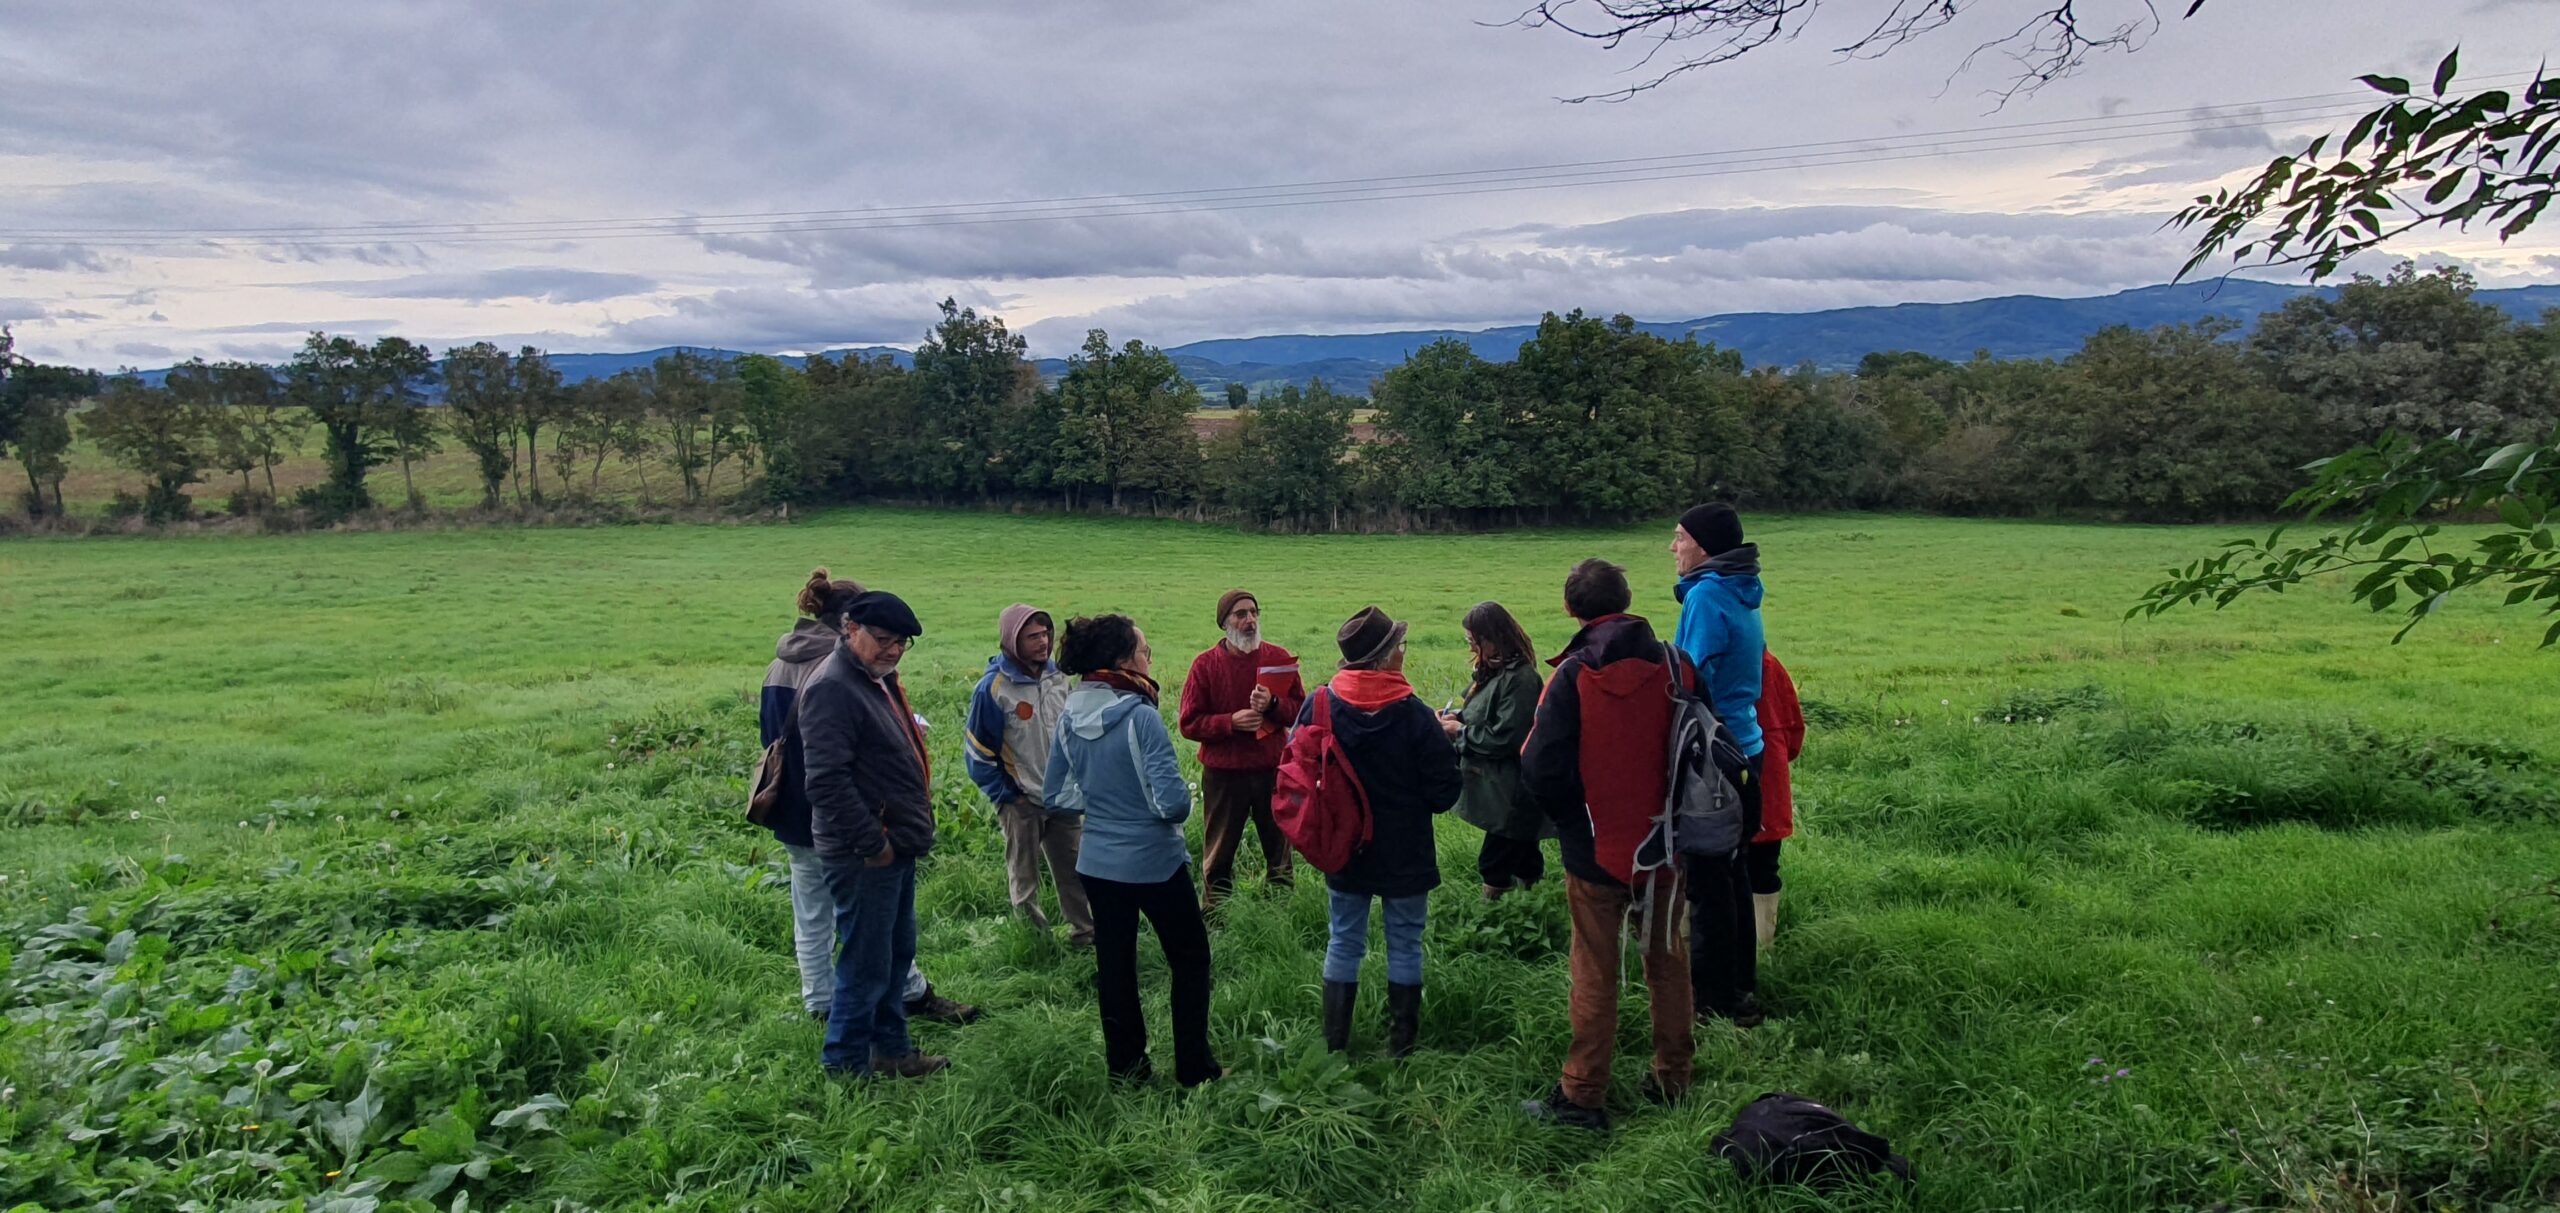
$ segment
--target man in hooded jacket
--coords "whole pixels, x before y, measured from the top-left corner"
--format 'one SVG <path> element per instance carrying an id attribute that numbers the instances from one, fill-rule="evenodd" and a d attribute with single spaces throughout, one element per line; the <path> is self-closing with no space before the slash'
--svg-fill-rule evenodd
<path id="1" fill-rule="evenodd" d="M 1044 853 L 1073 945 L 1091 946 L 1094 930 L 1090 907 L 1075 868 L 1082 830 L 1079 816 L 1048 811 L 1043 784 L 1051 744 L 1072 687 L 1069 679 L 1051 659 L 1056 637 L 1051 615 L 1019 602 L 1005 609 L 999 617 L 999 648 L 973 693 L 965 727 L 967 769 L 972 779 L 999 812 L 1011 904 L 1036 928 L 1045 933 L 1051 925 L 1040 907 L 1040 867 Z"/>
<path id="2" fill-rule="evenodd" d="M 1745 814 L 1743 838 L 1752 838 L 1760 829 L 1764 736 L 1755 711 L 1762 687 L 1765 644 L 1760 608 L 1763 597 L 1756 545 L 1745 542 L 1737 512 L 1727 503 L 1710 503 L 1687 510 L 1676 525 L 1670 549 L 1679 578 L 1673 591 L 1682 608 L 1674 644 L 1698 666 L 1714 714 L 1749 761 L 1748 773 L 1738 783 Z M 1692 974 L 1697 1012 L 1750 1028 L 1765 1017 L 1756 995 L 1756 929 L 1750 886 L 1741 853 L 1728 860 L 1693 860 L 1690 871 Z"/>

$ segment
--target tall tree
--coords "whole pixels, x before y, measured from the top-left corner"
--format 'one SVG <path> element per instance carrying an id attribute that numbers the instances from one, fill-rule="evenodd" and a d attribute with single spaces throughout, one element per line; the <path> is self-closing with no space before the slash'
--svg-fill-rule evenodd
<path id="1" fill-rule="evenodd" d="M 777 503 L 804 499 L 810 488 L 818 452 L 811 449 L 815 437 L 808 423 L 811 397 L 809 379 L 803 372 L 767 355 L 747 355 L 736 360 L 740 387 L 740 414 L 749 445 L 748 456 L 763 466 L 764 498 Z"/>
<path id="2" fill-rule="evenodd" d="M 1222 501 L 1261 521 L 1292 520 L 1338 526 L 1340 510 L 1348 503 L 1354 469 L 1348 458 L 1356 398 L 1336 395 L 1317 378 L 1304 392 L 1292 384 L 1266 395 L 1244 413 L 1221 444 L 1223 456 L 1210 467 L 1210 490 Z"/>
<path id="3" fill-rule="evenodd" d="M 1025 359 L 1026 339 L 1010 332 L 1000 318 L 980 315 L 948 298 L 940 303 L 942 318 L 913 356 L 913 380 L 918 406 L 918 428 L 912 454 L 917 488 L 939 495 L 984 499 L 1007 483 L 1003 439 L 1039 386 L 1036 370 Z"/>
<path id="4" fill-rule="evenodd" d="M 372 499 L 366 486 L 366 473 L 388 457 L 377 425 L 380 406 L 375 393 L 375 380 L 381 368 L 367 347 L 352 339 L 313 332 L 287 367 L 290 396 L 322 429 L 328 478 L 318 491 L 306 490 L 324 515 L 337 516 L 371 507 Z"/>
<path id="5" fill-rule="evenodd" d="M 214 453 L 206 414 L 213 406 L 213 373 L 200 359 L 172 368 L 167 387 L 153 388 L 131 373 L 109 379 L 96 405 L 83 417 L 83 429 L 108 459 L 147 478 L 143 515 L 153 522 L 181 521 L 192 507 L 185 488 L 201 481 Z"/>
<path id="6" fill-rule="evenodd" d="M 444 365 L 446 419 L 453 436 L 473 455 L 483 488 L 483 509 L 499 509 L 515 456 L 516 412 L 512 361 L 505 351 L 486 341 L 446 350 Z"/>
<path id="7" fill-rule="evenodd" d="M 262 471 L 265 479 L 264 499 L 271 503 L 277 499 L 274 471 L 289 452 L 298 452 L 306 423 L 291 402 L 273 367 L 242 361 L 228 361 L 214 365 L 217 400 L 233 417 L 227 432 L 238 447 L 235 456 Z"/>
<path id="8" fill-rule="evenodd" d="M 1189 488 L 1199 449 L 1189 423 L 1201 400 L 1197 388 L 1182 377 L 1169 356 L 1134 339 L 1115 352 L 1104 330 L 1091 330 L 1080 354 L 1073 356 L 1056 392 L 1060 408 L 1056 478 L 1062 485 L 1101 488 L 1113 510 L 1123 508 L 1125 490 L 1180 490 Z"/>
<path id="9" fill-rule="evenodd" d="M 685 349 L 657 358 L 641 382 L 645 384 L 650 413 L 664 442 L 668 462 L 679 474 L 687 504 L 698 504 L 705 500 L 713 454 L 716 416 L 734 415 L 737 381 L 730 362 Z"/>
<path id="10" fill-rule="evenodd" d="M 1528 463 L 1527 436 L 1507 385 L 1513 368 L 1486 361 L 1464 342 L 1445 338 L 1425 346 L 1379 377 L 1373 390 L 1377 444 L 1363 452 L 1363 460 L 1385 496 L 1402 506 L 1428 514 L 1454 513 L 1464 518 L 1523 504 L 1521 476 Z"/>
<path id="11" fill-rule="evenodd" d="M 2532 404 L 2514 393 L 2539 387 L 2507 375 L 2506 365 L 2527 355 L 2504 311 L 2475 299 L 2473 278 L 2455 266 L 2422 273 L 2403 261 L 2380 280 L 2359 274 L 2332 295 L 2300 295 L 2261 319 L 2248 344 L 2279 388 L 2316 402 L 2326 435 L 2334 442 L 2370 443 L 2389 431 L 2435 436 L 2458 429 L 2516 439 L 2540 436 L 2538 426 L 2511 427 L 2508 419 L 2526 414 Z"/>
<path id="12" fill-rule="evenodd" d="M 521 348 L 512 364 L 510 380 L 517 424 L 525 438 L 524 469 L 530 482 L 532 504 L 543 505 L 543 495 L 539 477 L 541 452 L 539 441 L 542 430 L 553 421 L 561 406 L 562 376 L 550 363 L 546 352 L 528 345 Z"/>
<path id="13" fill-rule="evenodd" d="M 66 454 L 72 442 L 71 411 L 76 402 L 97 393 L 97 375 L 75 368 L 35 364 L 11 353 L 0 358 L 0 441 L 7 444 L 29 481 L 24 503 L 30 518 L 64 514 L 60 485 L 68 469 Z"/>

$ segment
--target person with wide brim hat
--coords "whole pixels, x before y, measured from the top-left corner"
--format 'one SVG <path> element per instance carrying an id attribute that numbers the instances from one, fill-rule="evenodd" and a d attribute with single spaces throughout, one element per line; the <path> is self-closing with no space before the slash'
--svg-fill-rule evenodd
<path id="1" fill-rule="evenodd" d="M 1349 618 L 1336 633 L 1342 668 L 1320 691 L 1327 726 L 1364 791 L 1372 822 L 1372 839 L 1339 870 L 1326 875 L 1330 937 L 1323 965 L 1325 1036 L 1329 1049 L 1346 1050 L 1373 900 L 1382 907 L 1388 974 L 1388 1045 L 1391 1056 L 1406 1057 L 1416 1046 L 1423 982 L 1423 945 L 1428 893 L 1440 883 L 1432 818 L 1455 804 L 1461 787 L 1456 751 L 1429 706 L 1418 697 L 1403 672 L 1407 625 L 1372 605 Z M 1299 723 L 1314 721 L 1318 708 L 1312 697 Z"/>

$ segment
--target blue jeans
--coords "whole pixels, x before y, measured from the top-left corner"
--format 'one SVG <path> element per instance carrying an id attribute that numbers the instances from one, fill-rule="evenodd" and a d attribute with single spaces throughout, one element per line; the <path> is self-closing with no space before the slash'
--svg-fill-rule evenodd
<path id="1" fill-rule="evenodd" d="M 908 1035 L 904 993 L 916 949 L 915 860 L 903 858 L 874 869 L 857 859 L 826 861 L 827 886 L 835 901 L 838 949 L 835 961 L 835 984 L 821 1060 L 831 1070 L 867 1075 L 875 1060 L 905 1057 L 915 1051 Z"/>
<path id="2" fill-rule="evenodd" d="M 1355 982 L 1366 953 L 1371 897 L 1328 888 L 1330 935 L 1322 973 L 1326 981 Z M 1428 895 L 1377 898 L 1384 906 L 1383 925 L 1388 955 L 1388 978 L 1392 985 L 1420 985 L 1423 978 L 1423 941 Z"/>

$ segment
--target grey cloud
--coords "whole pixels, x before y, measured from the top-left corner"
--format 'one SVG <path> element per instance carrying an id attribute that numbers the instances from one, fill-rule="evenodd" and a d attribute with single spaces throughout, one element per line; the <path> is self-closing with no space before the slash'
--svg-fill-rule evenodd
<path id="1" fill-rule="evenodd" d="M 202 331 L 219 334 L 306 334 L 312 332 L 347 333 L 378 333 L 398 327 L 400 322 L 392 319 L 335 319 L 318 321 L 274 321 L 210 327 Z"/>
<path id="2" fill-rule="evenodd" d="M 46 305 L 36 300 L 19 298 L 0 298 L 0 323 L 16 323 L 40 321 L 50 315 Z"/>
<path id="3" fill-rule="evenodd" d="M 51 245 L 21 243 L 0 247 L 0 267 L 40 271 L 79 270 L 104 273 L 109 267 L 108 259 L 96 251 L 77 244 L 57 244 Z"/>
<path id="4" fill-rule="evenodd" d="M 1292 233 L 1255 233 L 1223 214 L 1194 213 L 996 223 L 805 231 L 755 236 L 705 235 L 701 241 L 707 249 L 803 268 L 819 287 L 861 286 L 924 277 L 1025 280 L 1086 277 L 1206 276 L 1266 273 L 1313 277 L 1363 277 L 1386 271 L 1420 275 L 1431 268 L 1412 250 L 1356 249 L 1314 244 Z"/>
<path id="5" fill-rule="evenodd" d="M 645 275 L 538 266 L 518 266 L 486 270 L 424 273 L 389 279 L 315 282 L 308 287 L 351 296 L 394 299 L 450 299 L 477 302 L 504 299 L 529 299 L 555 303 L 595 302 L 657 291 L 657 281 Z"/>
<path id="6" fill-rule="evenodd" d="M 860 344 L 912 344 L 920 340 L 938 317 L 937 304 L 947 293 L 963 305 L 994 312 L 1002 301 L 974 287 L 935 291 L 909 286 L 841 290 L 737 289 L 678 300 L 670 311 L 607 325 L 602 341 L 643 348 L 676 344 L 713 345 L 759 351 L 808 350 Z"/>

